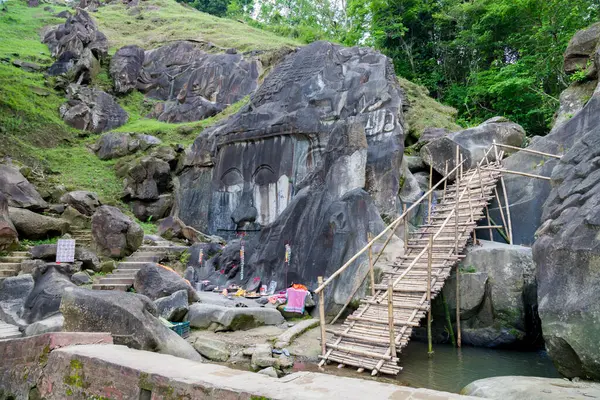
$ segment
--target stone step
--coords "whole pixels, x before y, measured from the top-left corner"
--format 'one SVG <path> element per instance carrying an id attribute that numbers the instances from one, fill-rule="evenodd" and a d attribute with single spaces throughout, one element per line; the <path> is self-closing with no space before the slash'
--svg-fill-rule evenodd
<path id="1" fill-rule="evenodd" d="M 127 261 L 123 261 L 125 262 L 120 262 L 117 266 L 118 269 L 138 269 L 138 270 L 144 266 L 150 263 L 146 262 L 138 262 L 132 261 L 134 262 Z"/>
<path id="2" fill-rule="evenodd" d="M 114 269 L 111 275 L 115 275 L 120 277 L 123 276 L 135 276 L 135 274 L 140 270 L 138 269 Z"/>
<path id="3" fill-rule="evenodd" d="M 31 254 L 27 251 L 15 251 L 10 253 L 10 256 L 18 256 L 31 257 Z"/>
<path id="4" fill-rule="evenodd" d="M 135 278 L 133 277 L 107 277 L 105 278 L 101 278 L 98 283 L 98 284 L 105 285 L 124 284 L 133 285 Z"/>
<path id="5" fill-rule="evenodd" d="M 0 340 L 15 338 L 21 337 L 22 335 L 17 326 L 5 323 L 2 321 L 0 321 Z"/>
<path id="6" fill-rule="evenodd" d="M 92 290 L 116 290 L 126 292 L 133 285 L 129 284 L 93 284 L 92 286 Z"/>
<path id="7" fill-rule="evenodd" d="M 29 257 L 25 256 L 3 256 L 5 257 L 0 257 L 0 263 L 19 263 L 24 260 L 29 259 Z"/>
<path id="8" fill-rule="evenodd" d="M 182 252 L 188 250 L 188 246 L 153 246 L 144 245 L 138 249 L 142 251 L 164 252 Z"/>
<path id="9" fill-rule="evenodd" d="M 151 256 L 137 256 L 133 255 L 129 257 L 123 262 L 139 262 L 150 263 L 157 262 L 163 258 L 165 257 L 163 256 L 157 256 L 159 255 Z"/>
<path id="10" fill-rule="evenodd" d="M 12 277 L 17 275 L 18 273 L 18 271 L 17 270 L 9 269 L 2 269 L 0 266 L 0 277 Z"/>
<path id="11" fill-rule="evenodd" d="M 0 262 L 0 269 L 19 269 L 21 264 L 20 262 L 14 263 L 16 262 Z"/>

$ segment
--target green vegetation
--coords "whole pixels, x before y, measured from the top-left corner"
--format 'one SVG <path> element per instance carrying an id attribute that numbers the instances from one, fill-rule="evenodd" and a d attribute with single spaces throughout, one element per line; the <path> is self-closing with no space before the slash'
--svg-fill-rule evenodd
<path id="1" fill-rule="evenodd" d="M 156 47 L 174 40 L 191 40 L 209 42 L 224 48 L 236 48 L 241 51 L 258 50 L 272 50 L 287 46 L 294 47 L 301 44 L 293 40 L 257 29 L 244 23 L 229 19 L 223 19 L 207 14 L 199 12 L 188 6 L 179 4 L 172 0 L 153 0 L 140 3 L 140 6 L 129 8 L 121 2 L 113 2 L 100 8 L 93 15 L 97 21 L 100 29 L 108 37 L 112 53 L 121 46 L 134 44 L 147 49 Z"/>
<path id="2" fill-rule="evenodd" d="M 476 268 L 472 265 L 468 265 L 470 266 L 461 266 L 460 268 L 460 272 L 463 273 L 473 273 L 477 272 Z"/>
<path id="3" fill-rule="evenodd" d="M 441 104 L 429 96 L 429 91 L 423 86 L 411 82 L 403 78 L 399 78 L 400 85 L 404 90 L 411 106 L 409 110 L 404 116 L 409 128 L 408 133 L 407 144 L 414 144 L 420 137 L 424 129 L 430 127 L 445 128 L 452 132 L 462 129 L 459 125 L 456 124 L 457 110 L 451 107 Z"/>

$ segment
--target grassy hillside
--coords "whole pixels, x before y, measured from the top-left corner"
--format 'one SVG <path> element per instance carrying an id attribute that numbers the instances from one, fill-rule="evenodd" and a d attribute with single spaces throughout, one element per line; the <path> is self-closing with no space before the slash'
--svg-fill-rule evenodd
<path id="1" fill-rule="evenodd" d="M 114 161 L 100 161 L 88 148 L 99 136 L 73 130 L 61 120 L 57 109 L 65 102 L 64 93 L 49 87 L 43 74 L 39 72 L 27 72 L 13 65 L 14 60 L 30 61 L 47 68 L 53 61 L 47 48 L 40 40 L 40 33 L 45 26 L 63 23 L 64 19 L 53 16 L 67 7 L 52 5 L 52 10 L 44 10 L 44 6 L 29 9 L 24 0 L 9 0 L 7 4 L 8 11 L 0 13 L 0 158 L 6 156 L 29 165 L 32 172 L 29 178 L 39 186 L 49 189 L 60 183 L 71 190 L 78 189 L 96 191 L 105 203 L 118 204 L 123 185 L 114 172 Z M 102 7 L 92 15 L 109 40 L 112 54 L 122 45 L 137 44 L 145 48 L 155 47 L 173 40 L 186 39 L 211 42 L 222 48 L 235 47 L 241 51 L 268 50 L 264 57 L 271 57 L 277 49 L 288 46 L 295 48 L 299 43 L 230 19 L 220 19 L 179 4 L 172 0 L 146 0 L 137 7 L 128 8 L 119 1 Z M 248 99 L 236 103 L 217 116 L 199 122 L 171 124 L 145 118 L 152 106 L 141 93 L 136 92 L 116 99 L 130 115 L 129 122 L 116 131 L 155 134 L 166 144 L 180 143 L 188 146 L 206 126 L 237 111 Z M 436 102 L 427 96 L 425 89 L 402 79 L 402 85 L 406 91 L 413 107 L 407 116 L 412 132 L 417 132 L 427 126 L 443 126 L 451 129 L 458 128 L 453 122 L 455 111 Z M 110 91 L 112 85 L 108 75 L 107 61 L 94 83 L 102 89 Z"/>
<path id="2" fill-rule="evenodd" d="M 109 39 L 112 54 L 121 46 L 135 44 L 146 49 L 156 47 L 167 42 L 175 40 L 191 40 L 211 42 L 220 47 L 227 48 L 236 48 L 241 51 L 278 49 L 284 46 L 297 47 L 300 43 L 288 38 L 283 38 L 272 33 L 251 27 L 241 22 L 212 16 L 175 2 L 174 0 L 151 0 L 140 2 L 138 6 L 129 8 L 118 0 L 101 8 L 93 15 L 99 25 L 100 30 L 106 34 Z"/>

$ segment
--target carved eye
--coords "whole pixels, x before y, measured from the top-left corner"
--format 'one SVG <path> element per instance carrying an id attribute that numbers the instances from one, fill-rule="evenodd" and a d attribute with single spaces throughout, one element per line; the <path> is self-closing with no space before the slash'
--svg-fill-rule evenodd
<path id="1" fill-rule="evenodd" d="M 243 190 L 243 176 L 238 169 L 232 168 L 227 171 L 222 175 L 221 180 L 222 184 L 227 192 L 237 192 Z"/>
<path id="2" fill-rule="evenodd" d="M 254 180 L 255 184 L 262 186 L 277 182 L 277 177 L 273 170 L 270 166 L 266 165 L 261 165 L 255 172 L 254 176 Z"/>

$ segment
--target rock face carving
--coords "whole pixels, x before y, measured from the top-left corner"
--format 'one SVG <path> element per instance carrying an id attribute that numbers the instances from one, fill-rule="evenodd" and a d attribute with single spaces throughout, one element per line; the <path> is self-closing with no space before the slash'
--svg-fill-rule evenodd
<path id="1" fill-rule="evenodd" d="M 315 285 L 317 276 L 330 274 L 365 243 L 368 232 L 377 232 L 384 227 L 379 214 L 396 214 L 403 144 L 402 96 L 389 59 L 370 49 L 344 48 L 325 42 L 316 42 L 290 55 L 278 65 L 252 97 L 249 105 L 227 120 L 199 136 L 186 156 L 180 177 L 177 209 L 182 220 L 200 230 L 223 236 L 235 230 L 261 230 L 248 243 L 247 271 L 243 278 L 259 276 L 265 281 L 274 278 L 282 287 L 286 280 Z M 351 290 L 353 272 L 348 272 L 335 289 L 334 301 L 343 302 Z M 282 269 L 285 243 L 292 243 L 295 255 L 287 272 Z M 235 268 L 220 279 L 240 279 Z M 358 262 L 354 272 L 366 266 Z"/>
<path id="2" fill-rule="evenodd" d="M 600 125 L 598 123 L 569 150 L 552 170 L 552 189 L 543 208 L 542 220 L 546 221 L 538 231 L 538 238 L 533 247 L 533 253 L 537 268 L 539 310 L 546 347 L 559 371 L 565 376 L 596 380 L 600 379 L 600 350 L 598 343 L 600 328 L 596 322 L 600 317 L 600 296 L 598 290 L 600 283 L 598 268 L 600 257 L 600 242 L 597 237 L 600 226 Z M 596 97 L 589 102 L 598 104 L 600 98 Z"/>
<path id="3" fill-rule="evenodd" d="M 178 210 L 183 221 L 203 231 L 220 235 L 240 228 L 255 229 L 274 222 L 302 187 L 307 186 L 307 177 L 322 164 L 325 150 L 334 132 L 347 133 L 345 127 L 356 123 L 362 127 L 354 134 L 366 137 L 366 153 L 344 154 L 349 159 L 341 171 L 348 179 L 332 183 L 341 193 L 355 187 L 365 188 L 373 196 L 381 214 L 395 214 L 397 210 L 396 200 L 399 187 L 400 164 L 403 150 L 403 126 L 401 90 L 394 75 L 391 61 L 371 49 L 341 47 L 319 41 L 287 56 L 273 71 L 252 97 L 249 105 L 224 122 L 205 132 L 197 139 L 186 157 L 180 179 Z M 366 161 L 366 175 L 362 164 Z"/>
<path id="4" fill-rule="evenodd" d="M 186 41 L 180 41 L 145 52 L 137 46 L 127 46 L 119 49 L 111 61 L 110 73 L 116 90 L 122 94 L 136 87 L 150 98 L 159 100 L 150 116 L 159 120 L 174 123 L 196 121 L 212 116 L 254 91 L 258 85 L 258 80 L 262 69 L 259 61 L 251 58 L 247 59 L 239 54 L 209 54 L 202 50 L 199 44 Z"/>

